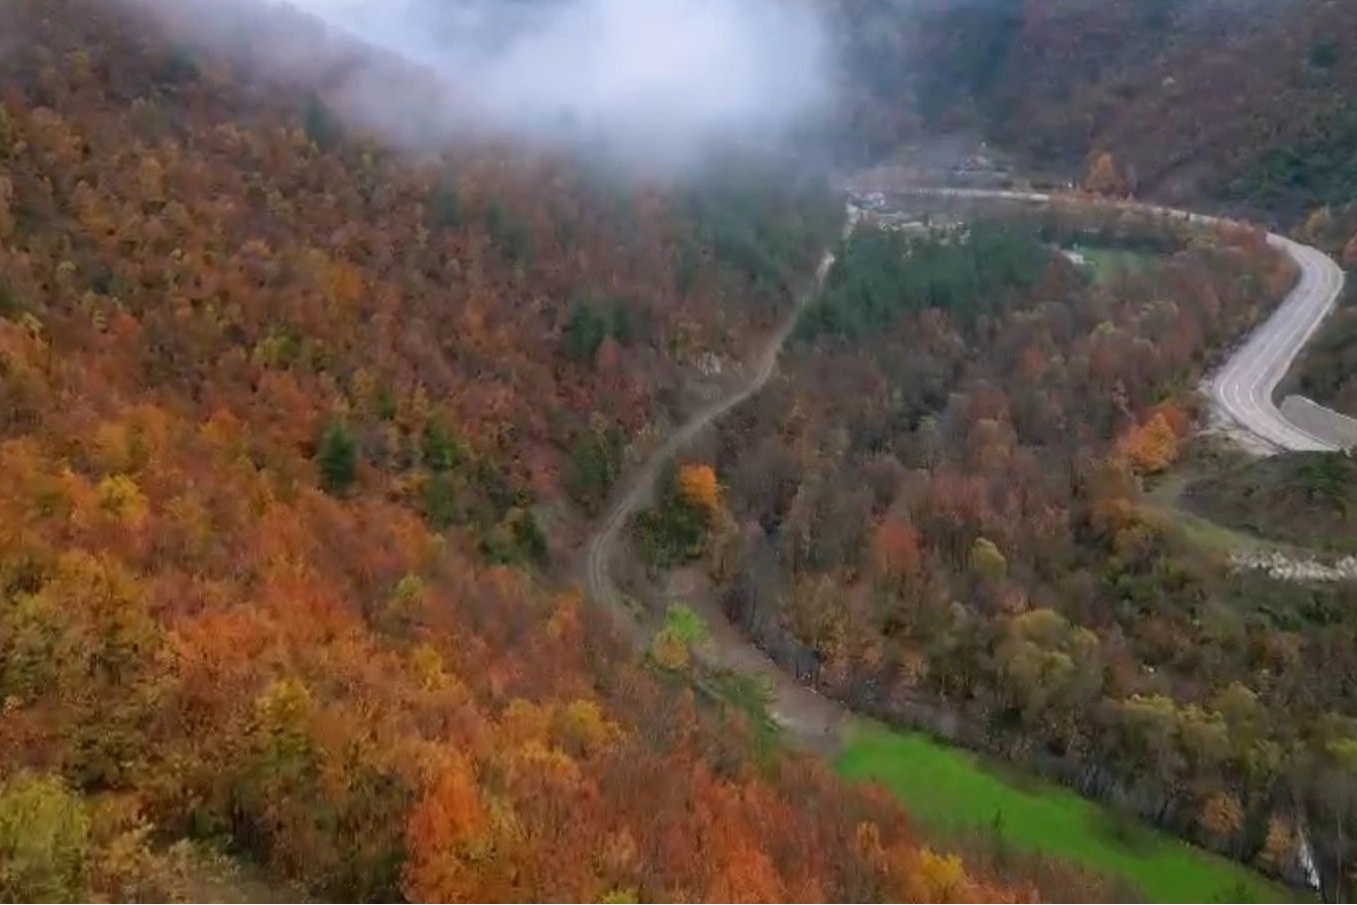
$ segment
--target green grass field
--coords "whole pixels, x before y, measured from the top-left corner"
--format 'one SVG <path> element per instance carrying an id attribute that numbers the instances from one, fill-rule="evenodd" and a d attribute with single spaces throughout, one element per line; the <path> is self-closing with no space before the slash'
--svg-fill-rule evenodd
<path id="1" fill-rule="evenodd" d="M 1107 282 L 1124 275 L 1129 276 L 1138 274 L 1154 260 L 1154 256 L 1140 252 L 1124 249 L 1081 246 L 1076 245 L 1072 250 L 1082 255 L 1092 270 L 1095 278 L 1100 282 Z"/>
<path id="2" fill-rule="evenodd" d="M 878 724 L 859 721 L 850 729 L 845 748 L 835 764 L 840 773 L 851 780 L 875 780 L 898 795 L 921 828 L 941 832 L 995 828 L 997 813 L 999 830 L 1008 844 L 1077 862 L 1096 871 L 1130 880 L 1150 902 L 1226 902 L 1295 900 L 1295 896 L 1240 865 L 1138 824 L 1130 833 L 1124 824 L 1119 828 L 1106 810 L 1066 789 L 1034 779 L 1005 778 L 972 753 L 946 746 L 919 734 L 893 731 Z"/>
<path id="3" fill-rule="evenodd" d="M 1142 513 L 1147 521 L 1168 531 L 1175 531 L 1193 547 L 1205 553 L 1226 556 L 1233 552 L 1255 553 L 1279 550 L 1295 555 L 1303 552 L 1299 548 L 1268 541 L 1260 537 L 1227 527 L 1196 514 L 1185 508 L 1181 499 L 1184 489 L 1198 478 L 1198 470 L 1186 465 L 1179 465 L 1158 478 L 1153 485 L 1149 485 L 1139 504 Z"/>

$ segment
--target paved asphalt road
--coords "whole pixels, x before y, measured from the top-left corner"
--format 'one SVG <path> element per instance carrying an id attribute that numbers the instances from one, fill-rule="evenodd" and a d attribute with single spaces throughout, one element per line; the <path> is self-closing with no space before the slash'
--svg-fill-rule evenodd
<path id="1" fill-rule="evenodd" d="M 1336 451 L 1339 446 L 1312 434 L 1286 419 L 1274 402 L 1274 391 L 1292 363 L 1343 293 L 1345 272 L 1323 252 L 1279 235 L 1268 234 L 1268 243 L 1289 256 L 1299 269 L 1301 279 L 1275 312 L 1238 347 L 1210 381 L 1210 391 L 1224 414 L 1271 449 L 1303 451 Z M 1054 197 L 1044 193 L 959 189 L 919 189 L 915 193 L 963 197 L 1011 199 L 1045 203 Z M 1230 222 L 1222 219 L 1159 206 L 1129 202 L 1099 201 L 1122 208 L 1142 211 L 1206 226 Z"/>
<path id="2" fill-rule="evenodd" d="M 1267 241 L 1295 260 L 1302 278 L 1274 314 L 1239 347 L 1211 381 L 1212 392 L 1224 412 L 1272 448 L 1308 450 L 1335 448 L 1287 421 L 1272 402 L 1272 393 L 1281 377 L 1341 294 L 1345 274 L 1333 261 L 1319 251 L 1272 234 Z M 752 362 L 744 377 L 724 395 L 697 413 L 673 433 L 619 489 L 619 495 L 585 546 L 584 581 L 589 597 L 609 608 L 638 641 L 644 641 L 645 628 L 628 612 L 625 599 L 614 579 L 612 567 L 624 527 L 648 501 L 663 465 L 705 428 L 758 392 L 775 373 L 777 359 L 805 304 L 820 290 L 834 261 L 833 255 L 826 251 L 813 282 Z M 716 665 L 766 679 L 773 696 L 772 713 L 793 741 L 811 748 L 831 747 L 846 713 L 842 706 L 799 684 L 735 631 L 715 631 L 704 655 Z M 1046 202 L 1055 196 L 1040 193 L 969 189 L 912 189 L 911 193 Z M 1150 212 L 1206 227 L 1222 221 L 1212 217 L 1132 202 L 1094 202 Z M 852 208 L 843 234 L 847 236 L 859 220 Z"/>
<path id="3" fill-rule="evenodd" d="M 1272 234 L 1268 243 L 1285 252 L 1300 269 L 1301 277 L 1297 285 L 1269 319 L 1255 330 L 1217 373 L 1211 383 L 1211 391 L 1223 409 L 1249 431 L 1281 449 L 1303 451 L 1335 451 L 1338 445 L 1313 435 L 1285 418 L 1274 402 L 1274 391 L 1297 356 L 1341 295 L 1345 278 L 1344 272 L 1330 257 L 1315 249 Z"/>

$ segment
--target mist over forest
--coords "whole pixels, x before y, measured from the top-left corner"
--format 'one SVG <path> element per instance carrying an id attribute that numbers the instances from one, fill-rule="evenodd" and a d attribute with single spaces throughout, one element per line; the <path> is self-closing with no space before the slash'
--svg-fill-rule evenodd
<path id="1" fill-rule="evenodd" d="M 1351 898 L 1357 835 L 1357 488 L 1341 432 L 1357 412 L 1357 319 L 1344 275 L 1357 261 L 1357 3 L 1303 0 L 0 0 L 0 901 L 1229 901 Z M 1293 391 L 1334 440 L 1283 421 Z"/>

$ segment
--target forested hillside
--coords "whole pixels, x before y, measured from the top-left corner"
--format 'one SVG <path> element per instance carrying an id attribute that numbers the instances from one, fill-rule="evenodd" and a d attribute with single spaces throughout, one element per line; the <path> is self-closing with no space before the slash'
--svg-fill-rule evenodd
<path id="1" fill-rule="evenodd" d="M 1286 863 L 1299 820 L 1308 823 L 1329 877 L 1346 889 L 1341 866 L 1350 856 L 1353 644 L 1352 590 L 1304 589 L 1233 572 L 1144 501 L 1143 484 L 1172 464 L 1192 422 L 1192 390 L 1209 357 L 1263 313 L 1289 288 L 1295 274 L 1251 232 L 1184 237 L 1167 247 L 1168 227 L 1121 217 L 1101 224 L 1074 209 L 1035 222 L 977 225 L 942 257 L 907 236 L 856 235 L 823 299 L 830 311 L 811 310 L 786 378 L 732 417 L 691 460 L 715 465 L 720 503 L 695 551 L 720 593 L 727 615 L 787 669 L 851 705 L 1003 754 L 1137 812 L 1209 847 L 1273 871 Z M 980 277 L 957 244 L 988 243 L 1008 232 L 1139 250 L 1139 270 L 1085 275 L 1041 245 L 1012 245 L 1007 266 Z M 908 261 L 893 285 L 879 249 L 892 245 Z"/>
<path id="2" fill-rule="evenodd" d="M 1029 895 L 1024 888 L 976 883 L 956 860 L 921 848 L 898 807 L 879 794 L 845 790 L 817 764 L 759 746 L 742 711 L 695 698 L 682 674 L 648 667 L 575 592 L 549 584 L 538 567 L 556 554 L 536 516 L 571 495 L 586 504 L 605 491 L 612 472 L 595 461 L 656 417 L 694 354 L 730 351 L 787 302 L 782 281 L 810 267 L 820 226 L 745 178 L 734 210 L 712 197 L 603 185 L 567 162 L 487 145 L 415 162 L 353 132 L 307 87 L 256 83 L 251 72 L 167 39 L 132 7 L 92 0 L 2 0 L 0 95 L 0 898 L 10 900 L 332 896 L 343 900 L 998 899 Z M 299 49 L 311 33 L 279 23 Z"/>
<path id="3" fill-rule="evenodd" d="M 970 0 L 958 4 L 919 0 L 904 4 L 862 0 L 842 3 L 847 53 L 856 99 L 851 108 L 855 149 L 871 160 L 903 142 L 941 131 L 960 130 L 984 134 L 1037 168 L 1079 173 L 1094 153 L 1109 151 L 1137 192 L 1182 200 L 1214 199 L 1242 203 L 1286 221 L 1303 209 L 1351 200 L 1357 190 L 1352 178 L 1357 142 L 1351 99 L 1357 89 L 1357 6 L 1332 0 L 1268 3 L 1243 0 Z"/>
<path id="4" fill-rule="evenodd" d="M 749 350 L 783 320 L 841 227 L 839 201 L 796 164 L 730 155 L 689 181 L 620 179 L 572 154 L 413 124 L 351 119 L 340 83 L 359 67 L 395 98 L 446 101 L 417 68 L 340 38 L 293 9 L 249 0 L 212 7 L 257 38 L 224 55 L 192 41 L 198 5 L 109 0 L 0 0 L 0 899 L 697 900 L 1084 901 L 1121 893 L 1078 868 L 980 843 L 971 862 L 919 837 L 899 804 L 878 789 L 846 786 L 813 759 L 782 748 L 759 686 L 694 666 L 701 625 L 679 606 L 646 651 L 575 587 L 577 549 L 630 466 L 736 380 Z M 857 233 L 800 319 L 778 376 L 669 468 L 655 504 L 631 526 L 631 547 L 652 578 L 686 565 L 738 628 L 798 678 L 855 709 L 926 728 L 1039 770 L 1238 860 L 1282 876 L 1306 833 L 1335 892 L 1348 888 L 1357 800 L 1357 600 L 1348 588 L 1299 588 L 1230 572 L 1145 503 L 1144 486 L 1173 462 L 1194 420 L 1191 390 L 1205 366 L 1284 294 L 1296 275 L 1252 230 L 1189 234 L 1158 221 L 1068 209 L 976 216 L 948 227 Z M 839 162 L 874 160 L 909 140 L 950 130 L 994 137 L 1042 166 L 1074 173 L 1102 152 L 1116 188 L 1293 210 L 1333 202 L 1305 231 L 1336 252 L 1357 249 L 1351 195 L 1357 8 L 1343 2 L 1211 0 L 836 0 L 830 7 L 846 66 L 837 121 L 825 125 Z M 1334 399 L 1355 393 L 1332 348 L 1305 377 Z"/>

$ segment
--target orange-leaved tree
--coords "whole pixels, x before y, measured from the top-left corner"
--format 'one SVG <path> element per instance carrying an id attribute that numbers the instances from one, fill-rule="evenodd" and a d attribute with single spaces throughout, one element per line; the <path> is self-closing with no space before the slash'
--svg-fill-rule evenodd
<path id="1" fill-rule="evenodd" d="M 487 866 L 489 821 L 472 769 L 463 758 L 453 756 L 448 759 L 422 800 L 410 814 L 407 830 L 408 860 L 405 867 L 404 890 L 410 901 L 458 901 L 476 899 L 483 879 L 481 873 Z"/>
<path id="2" fill-rule="evenodd" d="M 720 489 L 715 472 L 709 464 L 690 464 L 680 467 L 677 477 L 678 490 L 683 500 L 690 505 L 703 511 L 710 517 L 718 512 L 720 505 Z"/>
<path id="3" fill-rule="evenodd" d="M 1126 181 L 1119 169 L 1112 153 L 1104 151 L 1094 157 L 1084 181 L 1084 188 L 1088 191 L 1098 194 L 1118 196 L 1126 194 L 1127 188 Z"/>
<path id="4" fill-rule="evenodd" d="M 1174 462 L 1178 453 L 1178 437 L 1164 412 L 1159 412 L 1142 424 L 1133 426 L 1121 435 L 1116 444 L 1117 455 L 1138 471 L 1151 474 L 1161 472 Z"/>

